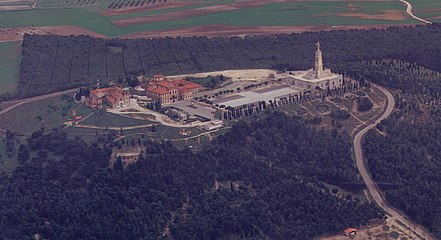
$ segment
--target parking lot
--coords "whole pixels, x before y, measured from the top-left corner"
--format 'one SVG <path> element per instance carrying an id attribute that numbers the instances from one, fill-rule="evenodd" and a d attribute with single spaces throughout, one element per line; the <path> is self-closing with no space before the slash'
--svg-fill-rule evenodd
<path id="1" fill-rule="evenodd" d="M 182 101 L 176 102 L 170 105 L 171 106 L 181 110 L 189 114 L 190 115 L 195 115 L 200 116 L 206 118 L 210 120 L 215 120 L 214 116 L 214 112 L 217 111 L 211 107 L 207 106 L 203 106 L 199 104 L 194 104 L 189 100 L 184 100 L 186 101 Z"/>

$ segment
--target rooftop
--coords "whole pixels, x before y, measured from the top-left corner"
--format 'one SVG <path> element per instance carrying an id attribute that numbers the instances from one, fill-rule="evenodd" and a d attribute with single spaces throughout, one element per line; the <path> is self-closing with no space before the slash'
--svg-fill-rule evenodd
<path id="1" fill-rule="evenodd" d="M 247 91 L 239 93 L 224 99 L 219 99 L 214 101 L 215 104 L 223 105 L 227 106 L 236 107 L 245 105 L 255 103 L 259 101 L 265 101 L 267 102 L 272 101 L 276 98 L 284 97 L 290 94 L 295 94 L 300 93 L 300 90 L 287 86 L 280 86 L 267 89 L 255 91 Z"/>
<path id="2" fill-rule="evenodd" d="M 168 94 L 169 92 L 167 88 L 161 87 L 148 87 L 146 90 L 146 91 L 154 93 L 161 95 Z"/>
<path id="3" fill-rule="evenodd" d="M 311 69 L 307 71 L 296 71 L 294 75 L 290 75 L 290 77 L 304 81 L 313 83 L 320 82 L 320 81 L 333 79 L 341 75 L 337 74 L 332 73 L 329 69 L 326 69 L 322 72 L 320 77 L 316 77 L 315 73 L 313 69 Z"/>
<path id="4" fill-rule="evenodd" d="M 358 230 L 354 228 L 348 228 L 344 230 L 345 235 L 346 234 L 350 234 L 352 232 L 357 232 Z"/>

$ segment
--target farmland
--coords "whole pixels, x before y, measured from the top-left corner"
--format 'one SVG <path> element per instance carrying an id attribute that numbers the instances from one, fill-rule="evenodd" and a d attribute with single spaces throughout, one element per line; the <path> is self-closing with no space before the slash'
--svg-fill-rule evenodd
<path id="1" fill-rule="evenodd" d="M 47 1 L 39 1 L 34 9 L 18 11 L 0 11 L 0 29 L 14 28 L 16 32 L 31 32 L 46 31 L 58 34 L 63 33 L 63 29 L 47 28 L 51 26 L 74 26 L 83 30 L 64 29 L 64 34 L 95 34 L 110 37 L 120 37 L 147 31 L 165 31 L 204 26 L 218 25 L 228 27 L 289 26 L 310 26 L 314 25 L 325 26 L 349 26 L 383 24 L 407 24 L 418 23 L 405 14 L 403 5 L 397 1 L 350 2 L 344 1 L 304 1 L 296 2 L 264 1 L 246 2 L 227 0 L 195 2 L 182 1 L 150 4 L 146 6 L 162 6 L 160 7 L 149 7 L 141 6 L 137 8 L 131 7 L 120 10 L 109 10 L 103 6 L 109 2 L 96 0 L 98 1 L 71 1 L 69 6 L 59 5 L 63 1 L 51 4 Z M 17 38 L 20 34 L 9 38 Z M 217 28 L 221 32 L 223 28 Z M 72 7 L 77 5 L 82 7 Z"/>
<path id="2" fill-rule="evenodd" d="M 412 4 L 415 10 L 414 13 L 418 16 L 428 20 L 431 21 L 441 22 L 441 1 L 435 0 L 409 0 Z"/>

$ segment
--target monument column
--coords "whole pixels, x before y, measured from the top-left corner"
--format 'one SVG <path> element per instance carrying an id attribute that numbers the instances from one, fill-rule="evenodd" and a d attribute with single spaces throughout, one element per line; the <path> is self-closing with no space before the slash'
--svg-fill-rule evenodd
<path id="1" fill-rule="evenodd" d="M 324 70 L 323 66 L 322 53 L 320 49 L 320 44 L 318 41 L 316 45 L 317 47 L 317 49 L 315 55 L 315 65 L 314 69 L 316 73 L 316 77 L 319 78 L 321 74 Z"/>

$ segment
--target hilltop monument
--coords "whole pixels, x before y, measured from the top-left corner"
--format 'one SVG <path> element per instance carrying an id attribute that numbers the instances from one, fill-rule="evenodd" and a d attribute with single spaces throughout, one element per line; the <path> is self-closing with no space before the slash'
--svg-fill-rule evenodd
<path id="1" fill-rule="evenodd" d="M 324 70 L 323 66 L 322 53 L 320 49 L 320 44 L 318 41 L 316 45 L 317 47 L 317 49 L 315 55 L 315 65 L 314 70 L 316 74 L 316 78 L 320 78 L 321 75 Z"/>
<path id="2" fill-rule="evenodd" d="M 324 68 L 322 52 L 320 48 L 320 42 L 316 43 L 317 48 L 315 52 L 315 57 L 314 68 L 310 69 L 306 71 L 299 71 L 294 73 L 294 78 L 291 83 L 295 86 L 305 89 L 334 89 L 343 86 L 343 79 L 342 75 L 338 74 L 332 73 L 330 69 Z"/>

